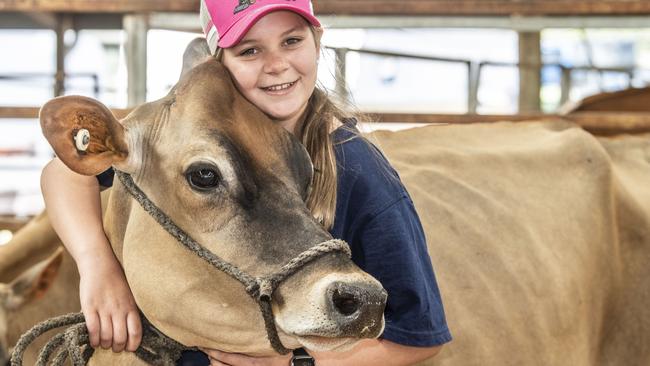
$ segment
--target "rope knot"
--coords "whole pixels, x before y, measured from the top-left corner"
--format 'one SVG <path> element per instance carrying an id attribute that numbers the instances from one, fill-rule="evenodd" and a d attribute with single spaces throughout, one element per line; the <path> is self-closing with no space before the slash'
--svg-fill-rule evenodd
<path id="1" fill-rule="evenodd" d="M 260 302 L 261 301 L 269 302 L 271 301 L 271 297 L 275 287 L 272 279 L 264 279 L 260 281 L 258 298 Z"/>

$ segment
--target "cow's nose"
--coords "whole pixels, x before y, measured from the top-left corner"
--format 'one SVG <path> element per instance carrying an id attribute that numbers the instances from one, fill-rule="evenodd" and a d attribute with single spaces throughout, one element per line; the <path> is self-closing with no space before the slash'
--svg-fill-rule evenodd
<path id="1" fill-rule="evenodd" d="M 361 283 L 356 283 L 334 282 L 327 287 L 326 295 L 330 310 L 330 315 L 340 328 L 344 335 L 352 336 L 369 337 L 377 336 L 382 326 L 382 319 L 387 297 L 385 290 L 379 286 L 371 284 Z"/>

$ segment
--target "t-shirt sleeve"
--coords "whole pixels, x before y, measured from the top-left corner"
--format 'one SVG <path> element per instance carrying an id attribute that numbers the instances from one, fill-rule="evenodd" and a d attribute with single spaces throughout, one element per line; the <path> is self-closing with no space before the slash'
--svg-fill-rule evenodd
<path id="1" fill-rule="evenodd" d="M 105 188 L 112 187 L 113 183 L 114 175 L 114 171 L 112 167 L 110 167 L 105 171 L 96 176 L 97 179 L 100 186 Z"/>
<path id="2" fill-rule="evenodd" d="M 386 325 L 382 338 L 404 345 L 425 347 L 439 345 L 449 342 L 452 338 L 447 325 L 441 298 L 428 252 L 423 229 L 410 197 L 405 192 L 403 197 L 397 199 L 378 212 L 360 228 L 358 239 L 363 249 L 365 270 L 381 282 L 388 294 L 385 316 Z"/>

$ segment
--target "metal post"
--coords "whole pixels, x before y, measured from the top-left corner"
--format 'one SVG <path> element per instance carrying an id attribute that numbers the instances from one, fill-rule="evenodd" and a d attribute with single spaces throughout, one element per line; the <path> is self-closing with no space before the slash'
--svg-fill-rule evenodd
<path id="1" fill-rule="evenodd" d="M 519 74 L 519 113 L 541 112 L 540 103 L 541 80 L 540 69 L 541 65 L 540 32 L 519 32 L 519 61 L 520 65 Z"/>
<path id="2" fill-rule="evenodd" d="M 561 86 L 560 84 L 561 89 L 560 104 L 561 106 L 568 102 L 570 98 L 570 93 L 572 85 L 572 81 L 571 79 L 572 73 L 571 69 L 564 66 L 560 66 L 561 70 Z"/>
<path id="3" fill-rule="evenodd" d="M 633 87 L 634 75 L 634 70 L 630 70 L 627 74 L 628 78 L 628 83 L 627 88 L 631 88 Z"/>
<path id="4" fill-rule="evenodd" d="M 476 114 L 478 105 L 478 93 L 480 81 L 480 77 L 483 65 L 482 63 L 472 62 L 467 62 L 468 72 L 468 105 L 467 114 Z"/>
<path id="5" fill-rule="evenodd" d="M 347 48 L 335 48 L 335 74 L 336 88 L 335 86 L 336 95 L 344 101 L 349 101 L 349 96 L 346 78 L 346 58 L 348 50 Z"/>
<path id="6" fill-rule="evenodd" d="M 127 36 L 125 47 L 126 64 L 128 77 L 127 91 L 128 97 L 128 106 L 132 107 L 146 102 L 147 70 L 146 66 L 147 62 L 147 42 L 148 20 L 146 15 L 130 14 L 123 17 L 123 26 Z"/>

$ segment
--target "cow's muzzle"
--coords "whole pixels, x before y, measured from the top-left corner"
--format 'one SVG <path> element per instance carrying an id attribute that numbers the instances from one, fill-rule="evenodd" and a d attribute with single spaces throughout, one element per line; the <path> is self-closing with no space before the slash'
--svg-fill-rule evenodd
<path id="1" fill-rule="evenodd" d="M 382 287 L 374 284 L 334 282 L 327 287 L 326 294 L 326 301 L 329 314 L 331 318 L 337 325 L 344 336 L 357 336 L 363 338 L 370 338 L 377 337 L 382 330 L 383 326 L 382 317 L 385 308 L 387 297 L 387 293 Z"/>

